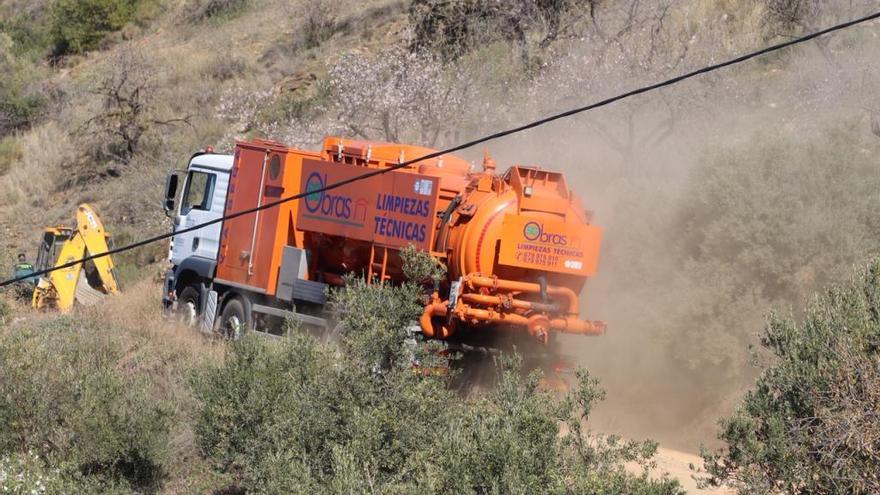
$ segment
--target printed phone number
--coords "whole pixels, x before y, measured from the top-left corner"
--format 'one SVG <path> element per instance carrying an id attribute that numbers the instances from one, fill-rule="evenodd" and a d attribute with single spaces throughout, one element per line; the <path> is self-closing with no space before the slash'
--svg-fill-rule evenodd
<path id="1" fill-rule="evenodd" d="M 539 253 L 528 251 L 526 252 L 518 251 L 515 256 L 517 262 L 550 267 L 559 265 L 560 256 L 549 255 L 544 253 Z"/>

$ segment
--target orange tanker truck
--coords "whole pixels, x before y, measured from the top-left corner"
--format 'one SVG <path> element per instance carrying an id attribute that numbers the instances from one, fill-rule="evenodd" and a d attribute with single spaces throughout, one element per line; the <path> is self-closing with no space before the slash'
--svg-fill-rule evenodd
<path id="1" fill-rule="evenodd" d="M 328 137 L 319 152 L 305 151 L 267 140 L 237 142 L 233 154 L 197 153 L 190 160 L 184 174 L 169 174 L 165 198 L 165 212 L 174 219 L 175 232 L 305 192 L 304 198 L 186 232 L 174 233 L 169 254 L 171 265 L 164 282 L 164 306 L 187 323 L 235 337 L 249 330 L 267 331 L 277 319 L 294 318 L 319 328 L 328 326 L 322 310 L 329 288 L 344 284 L 344 274 L 361 273 L 372 283 L 392 283 L 403 280 L 400 250 L 411 245 L 430 254 L 447 267 L 447 278 L 435 286 L 418 324 L 428 338 L 448 339 L 484 335 L 500 329 L 519 331 L 545 343 L 554 332 L 594 335 L 604 332 L 604 324 L 581 319 L 578 298 L 587 278 L 596 273 L 601 233 L 559 172 L 515 165 L 500 175 L 488 154 L 480 171 L 461 158 L 449 155 L 420 162 L 323 192 L 322 187 L 432 153 L 431 148 Z"/>

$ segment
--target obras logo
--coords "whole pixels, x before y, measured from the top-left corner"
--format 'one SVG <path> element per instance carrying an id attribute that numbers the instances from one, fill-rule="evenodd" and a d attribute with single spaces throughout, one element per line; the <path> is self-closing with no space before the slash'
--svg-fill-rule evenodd
<path id="1" fill-rule="evenodd" d="M 306 184 L 306 192 L 308 193 L 305 199 L 305 205 L 307 210 L 311 213 L 315 213 L 319 212 L 324 215 L 337 217 L 338 218 L 349 219 L 352 213 L 351 206 L 352 198 L 340 194 L 336 195 L 332 194 L 328 191 L 322 191 L 326 183 L 326 177 L 317 172 L 313 172 L 307 179 Z"/>
<path id="2" fill-rule="evenodd" d="M 536 221 L 529 221 L 524 225 L 523 232 L 524 237 L 529 241 L 545 243 L 560 246 L 565 246 L 567 243 L 567 235 L 562 234 L 546 232 L 543 225 Z"/>

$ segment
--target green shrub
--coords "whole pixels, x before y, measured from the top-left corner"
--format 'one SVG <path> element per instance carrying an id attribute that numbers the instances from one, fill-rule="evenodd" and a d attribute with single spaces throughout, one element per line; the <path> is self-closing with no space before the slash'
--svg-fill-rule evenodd
<path id="1" fill-rule="evenodd" d="M 85 478 L 79 473 L 70 470 L 70 466 L 54 467 L 49 465 L 34 451 L 22 454 L 16 453 L 8 455 L 0 455 L 0 492 L 12 495 L 65 495 L 73 493 L 101 493 L 110 495 L 127 493 L 123 488 L 99 483 L 92 479 Z"/>
<path id="2" fill-rule="evenodd" d="M 0 455 L 0 492 L 18 495 L 41 494 L 60 494 L 78 491 L 81 487 L 67 481 L 57 470 L 49 468 L 39 456 L 31 452 L 26 454 Z"/>
<path id="3" fill-rule="evenodd" d="M 445 268 L 434 258 L 427 255 L 410 244 L 399 252 L 402 260 L 402 269 L 408 280 L 418 283 L 434 283 L 438 282 L 445 277 Z"/>
<path id="4" fill-rule="evenodd" d="M 631 475 L 622 466 L 627 462 L 645 466 L 656 445 L 589 434 L 583 427 L 594 401 L 602 397 L 595 381 L 583 373 L 577 394 L 562 403 L 540 389 L 537 373 L 523 379 L 517 359 L 500 360 L 498 386 L 481 398 L 465 399 L 451 391 L 448 374 L 422 373 L 444 363 L 441 358 L 413 369 L 413 345 L 405 329 L 419 313 L 420 286 L 369 285 L 350 278 L 346 287 L 333 292 L 331 305 L 344 328 L 338 345 L 326 345 L 293 331 L 291 337 L 275 342 L 253 337 L 231 344 L 224 364 L 203 369 L 192 381 L 201 405 L 195 427 L 202 453 L 221 471 L 235 475 L 239 489 L 251 493 L 625 493 L 668 494 L 681 492 L 676 482 L 667 479 L 649 480 L 646 473 Z M 568 423 L 565 434 L 560 431 L 561 421 Z"/>
<path id="5" fill-rule="evenodd" d="M 790 307 L 832 283 L 837 283 L 852 265 L 880 250 L 880 218 L 876 214 L 876 191 L 880 189 L 880 177 L 875 172 L 880 141 L 856 127 L 846 126 L 806 135 L 788 133 L 782 130 L 755 138 L 708 156 L 705 163 L 694 170 L 681 196 L 680 217 L 672 229 L 679 254 L 677 278 L 671 283 L 681 283 L 676 295 L 688 294 L 689 303 L 675 309 L 676 321 L 665 330 L 680 358 L 696 364 L 729 360 L 731 370 L 748 358 L 741 354 L 751 336 L 748 327 L 761 324 L 761 317 L 769 307 Z M 693 345 L 680 345 L 685 340 Z"/>
<path id="6" fill-rule="evenodd" d="M 16 55 L 28 59 L 32 62 L 37 62 L 45 57 L 48 51 L 49 39 L 47 23 L 48 7 L 17 10 L 14 6 L 5 12 L 0 9 L 0 32 L 6 33 L 13 42 L 13 50 Z"/>
<path id="7" fill-rule="evenodd" d="M 233 344 L 224 366 L 203 371 L 193 383 L 203 403 L 196 426 L 203 453 L 221 470 L 235 473 L 242 490 L 254 493 L 359 493 L 369 491 L 385 493 L 621 493 L 669 494 L 681 492 L 676 482 L 665 479 L 651 481 L 646 474 L 631 475 L 622 467 L 625 462 L 645 464 L 654 453 L 655 444 L 586 434 L 580 427 L 595 399 L 601 396 L 589 375 L 583 375 L 579 395 L 562 404 L 538 389 L 538 375 L 523 379 L 515 362 L 506 364 L 497 388 L 486 397 L 466 401 L 448 390 L 442 377 L 422 377 L 409 370 L 378 370 L 351 365 L 347 358 L 339 358 L 309 337 L 296 337 L 278 344 L 253 337 Z M 560 421 L 567 418 L 569 433 L 560 434 Z"/>
<path id="8" fill-rule="evenodd" d="M 0 117 L 3 121 L 0 125 L 0 127 L 8 129 L 15 129 L 24 127 L 30 124 L 39 114 L 44 102 L 43 98 L 36 94 L 32 94 L 22 93 L 21 89 L 7 87 L 6 90 L 0 89 L 4 94 L 0 95 Z"/>
<path id="9" fill-rule="evenodd" d="M 50 15 L 50 34 L 52 41 L 52 55 L 59 56 L 72 53 L 83 53 L 96 47 L 107 35 L 120 29 L 133 19 L 136 12 L 138 0 L 57 0 L 53 6 Z"/>
<path id="10" fill-rule="evenodd" d="M 112 338 L 111 331 L 84 327 L 83 322 L 70 316 L 41 321 L 31 326 L 21 325 L 6 334 L 0 334 L 0 422 L 0 453 L 35 451 L 52 466 L 64 466 L 66 471 L 106 486 L 152 487 L 160 483 L 167 459 L 172 408 L 156 384 L 140 370 L 140 355 Z"/>
<path id="11" fill-rule="evenodd" d="M 31 62 L 22 58 L 16 54 L 13 40 L 5 33 L 0 32 L 0 137 L 13 130 L 25 127 L 33 122 L 38 115 L 44 102 L 44 98 L 33 88 L 41 76 L 41 71 Z M 4 172 L 0 165 L 0 173 Z"/>
<path id="12" fill-rule="evenodd" d="M 773 360 L 763 371 L 754 388 L 748 392 L 735 414 L 723 420 L 720 436 L 728 448 L 704 454 L 712 483 L 731 483 L 739 488 L 740 493 L 833 493 L 864 494 L 880 492 L 877 469 L 880 464 L 880 422 L 876 419 L 880 404 L 880 258 L 856 274 L 850 283 L 832 288 L 823 297 L 813 300 L 802 322 L 772 314 L 763 335 L 762 346 L 772 354 Z"/>
<path id="13" fill-rule="evenodd" d="M 330 307 L 339 323 L 339 327 L 343 333 L 342 344 L 349 357 L 366 366 L 379 365 L 384 368 L 392 368 L 409 365 L 409 357 L 400 345 L 407 337 L 407 327 L 416 322 L 422 310 L 419 300 L 422 290 L 420 286 L 409 283 L 396 287 L 386 284 L 369 284 L 361 277 L 348 277 L 346 286 L 335 290 L 332 295 Z"/>
<path id="14" fill-rule="evenodd" d="M 319 442 L 333 436 L 334 412 L 326 407 L 332 403 L 326 381 L 332 375 L 330 358 L 317 348 L 312 341 L 298 337 L 283 345 L 276 345 L 258 338 L 250 338 L 231 344 L 230 352 L 222 367 L 209 370 L 199 375 L 194 382 L 196 393 L 205 406 L 199 411 L 196 430 L 203 452 L 222 469 L 243 473 L 247 476 L 260 469 L 253 464 L 269 452 L 265 449 L 274 443 L 287 442 L 301 446 L 318 468 L 327 461 L 321 459 Z M 282 429 L 290 437 L 279 438 Z M 292 424 L 287 424 L 292 418 L 299 418 Z"/>

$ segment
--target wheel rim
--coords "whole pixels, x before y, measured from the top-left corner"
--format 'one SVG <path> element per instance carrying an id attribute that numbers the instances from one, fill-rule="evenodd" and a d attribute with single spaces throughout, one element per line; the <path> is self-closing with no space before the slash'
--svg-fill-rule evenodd
<path id="1" fill-rule="evenodd" d="M 193 300 L 184 301 L 180 309 L 180 320 L 185 326 L 190 327 L 194 326 L 197 320 L 197 312 L 195 304 Z"/>
<path id="2" fill-rule="evenodd" d="M 238 315 L 231 315 L 226 321 L 227 332 L 232 339 L 236 340 L 241 337 L 242 331 L 242 323 Z"/>

